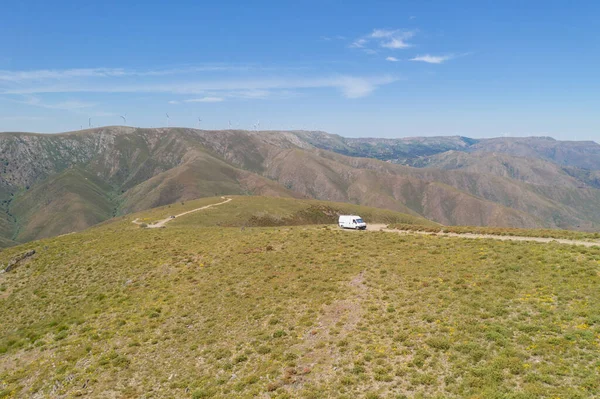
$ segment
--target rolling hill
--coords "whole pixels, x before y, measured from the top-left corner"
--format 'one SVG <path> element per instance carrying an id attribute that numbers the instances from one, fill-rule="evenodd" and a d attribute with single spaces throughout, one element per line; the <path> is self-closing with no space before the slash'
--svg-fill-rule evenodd
<path id="1" fill-rule="evenodd" d="M 209 198 L 174 204 L 116 218 L 79 233 L 35 241 L 0 251 L 0 265 L 14 265 L 0 276 L 0 397 L 44 397 L 313 398 L 386 398 L 390 397 L 575 398 L 594 397 L 600 388 L 598 364 L 600 249 L 550 243 L 509 242 L 375 232 L 343 231 L 328 224 L 337 212 L 360 213 L 368 221 L 433 224 L 419 217 L 355 205 L 288 198 L 236 196 L 230 202 L 172 220 L 165 228 L 142 228 L 132 220 L 152 221 L 224 200 Z"/>
<path id="2" fill-rule="evenodd" d="M 594 166 L 595 145 L 556 141 L 543 138 L 525 139 L 474 140 L 462 137 L 403 139 L 399 140 L 349 139 L 320 132 L 209 131 L 180 128 L 143 129 L 127 127 L 108 127 L 53 135 L 22 133 L 0 133 L 0 195 L 2 210 L 0 221 L 0 246 L 81 230 L 116 216 L 173 203 L 218 195 L 262 195 L 292 198 L 309 198 L 373 206 L 423 217 L 442 224 L 534 228 L 555 228 L 597 230 L 600 225 L 600 194 L 597 171 L 578 167 L 582 165 Z M 528 146 L 530 157 L 511 155 Z M 388 161 L 401 153 L 404 165 Z"/>

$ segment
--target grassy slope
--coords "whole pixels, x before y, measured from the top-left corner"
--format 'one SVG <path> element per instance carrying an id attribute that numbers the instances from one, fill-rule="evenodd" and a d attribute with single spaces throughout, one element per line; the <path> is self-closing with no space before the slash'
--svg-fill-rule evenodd
<path id="1" fill-rule="evenodd" d="M 189 161 L 180 166 L 161 173 L 131 189 L 123 195 L 124 202 L 121 209 L 126 213 L 138 211 L 180 201 L 219 195 L 251 193 L 256 194 L 268 194 L 276 196 L 296 196 L 297 194 L 290 191 L 263 177 L 244 171 L 235 168 L 222 161 L 207 154 L 202 153 L 195 159 Z"/>
<path id="2" fill-rule="evenodd" d="M 471 240 L 346 231 L 326 228 L 282 227 L 239 229 L 185 224 L 185 217 L 163 229 L 140 229 L 127 218 L 79 233 L 31 243 L 0 251 L 0 263 L 31 247 L 38 251 L 35 258 L 0 279 L 0 396 L 57 396 L 88 395 L 92 397 L 306 397 L 386 398 L 391 397 L 590 398 L 600 390 L 599 364 L 600 300 L 598 294 L 600 249 L 561 245 Z M 218 222 L 197 214 L 187 215 L 210 225 Z M 149 212 L 152 218 L 174 208 Z"/>
<path id="3" fill-rule="evenodd" d="M 267 175 L 285 185 L 291 181 L 291 189 L 307 195 L 323 199 L 352 202 L 409 213 L 421 214 L 432 220 L 445 224 L 464 224 L 538 227 L 546 222 L 517 209 L 512 209 L 499 203 L 485 200 L 483 195 L 477 196 L 469 194 L 473 186 L 480 187 L 485 184 L 495 193 L 502 195 L 508 194 L 515 185 L 502 179 L 500 189 L 486 176 L 443 171 L 427 171 L 390 164 L 367 158 L 351 158 L 332 153 L 321 151 L 314 153 L 294 149 L 271 161 Z M 459 190 L 453 186 L 462 186 L 464 190 Z"/>
<path id="4" fill-rule="evenodd" d="M 496 175 L 538 185 L 551 185 L 572 188 L 576 188 L 581 185 L 581 181 L 568 174 L 558 165 L 542 159 L 518 157 L 506 154 L 481 152 L 470 153 L 458 151 L 450 151 L 417 159 L 410 166 L 451 170 L 461 170 L 470 172 Z"/>
<path id="5" fill-rule="evenodd" d="M 496 235 L 501 236 L 532 237 L 579 240 L 597 241 L 600 237 L 600 233 L 589 233 L 569 230 L 551 229 L 529 229 L 507 228 L 492 227 L 472 226 L 447 226 L 437 227 L 421 226 L 412 224 L 392 223 L 387 228 L 402 230 L 432 232 L 430 233 L 445 232 L 463 234 Z"/>
<path id="6" fill-rule="evenodd" d="M 589 230 L 597 229 L 600 217 L 596 211 L 600 205 L 600 191 L 588 188 L 582 190 L 566 187 L 546 186 L 526 183 L 521 181 L 489 174 L 427 168 L 421 169 L 383 163 L 368 159 L 351 159 L 338 156 L 336 161 L 347 163 L 353 162 L 355 167 L 372 169 L 381 174 L 385 173 L 400 174 L 438 185 L 452 186 L 456 192 L 469 193 L 473 196 L 467 205 L 467 197 L 463 195 L 464 200 L 457 202 L 458 206 L 454 209 L 447 209 L 437 206 L 436 202 L 444 203 L 444 196 L 449 193 L 445 190 L 427 196 L 436 205 L 423 212 L 427 217 L 445 224 L 472 225 L 489 225 L 503 227 L 517 226 L 530 228 L 539 227 L 557 227 L 567 229 L 579 228 Z M 485 199 L 487 203 L 472 201 L 475 199 Z M 474 214 L 473 209 L 485 210 Z M 512 220 L 505 222 L 509 216 Z M 518 210 L 519 214 L 513 213 Z"/>
<path id="7" fill-rule="evenodd" d="M 190 214 L 172 221 L 169 225 L 194 226 L 261 226 L 259 227 L 283 225 L 320 224 L 337 224 L 338 214 L 357 214 L 363 217 L 367 223 L 401 223 L 414 224 L 433 227 L 439 225 L 426 219 L 393 211 L 351 204 L 312 200 L 305 200 L 286 198 L 247 196 L 228 196 L 232 202 L 216 207 Z M 149 223 L 210 204 L 223 201 L 217 198 L 204 198 L 204 199 L 168 205 L 141 213 L 140 221 Z M 138 213 L 127 217 L 131 219 L 138 218 Z"/>
<path id="8" fill-rule="evenodd" d="M 18 241 L 24 241 L 61 234 L 83 229 L 112 217 L 116 207 L 116 202 L 111 198 L 112 188 L 92 174 L 77 168 L 72 168 L 64 171 L 16 197 L 10 211 L 16 216 L 19 229 L 17 237 Z"/>
<path id="9" fill-rule="evenodd" d="M 0 238 L 0 248 L 4 248 L 16 245 L 19 243 L 15 241 L 7 238 L 1 237 Z"/>
<path id="10" fill-rule="evenodd" d="M 15 232 L 16 226 L 11 216 L 7 213 L 6 209 L 0 208 L 0 248 L 9 246 L 17 244 L 12 239 Z"/>

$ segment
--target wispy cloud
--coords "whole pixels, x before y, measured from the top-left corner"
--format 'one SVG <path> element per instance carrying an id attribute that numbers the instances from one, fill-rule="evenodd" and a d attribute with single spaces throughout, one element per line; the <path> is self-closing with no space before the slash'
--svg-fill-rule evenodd
<path id="1" fill-rule="evenodd" d="M 108 77 L 123 76 L 125 75 L 125 71 L 119 68 L 115 69 L 105 68 L 88 68 L 86 69 L 45 70 L 17 71 L 12 71 L 0 70 L 0 81 L 19 82 L 34 80 L 53 80 L 77 78 Z"/>
<path id="2" fill-rule="evenodd" d="M 47 118 L 36 116 L 0 116 L 0 120 L 7 121 L 35 121 L 44 120 Z"/>
<path id="3" fill-rule="evenodd" d="M 337 35 L 333 36 L 321 36 L 320 40 L 321 39 L 323 41 L 329 41 L 342 40 L 346 40 L 346 37 L 341 35 Z"/>
<path id="4" fill-rule="evenodd" d="M 169 81 L 164 79 L 125 80 L 115 77 L 98 81 L 94 79 L 68 79 L 69 72 L 63 72 L 64 79 L 56 81 L 52 78 L 37 82 L 25 82 L 9 88 L 0 89 L 0 93 L 7 95 L 33 95 L 45 93 L 165 93 L 185 95 L 203 95 L 195 100 L 199 102 L 209 102 L 228 97 L 263 98 L 272 91 L 288 91 L 332 88 L 339 90 L 346 98 L 358 98 L 369 94 L 374 91 L 377 87 L 394 82 L 397 78 L 387 75 L 368 76 L 338 75 L 319 77 L 300 77 L 296 76 L 244 78 L 230 79 L 178 79 Z M 72 107 L 88 107 L 92 104 L 72 102 L 65 102 L 54 106 Z M 34 101 L 31 105 L 40 105 Z M 130 71 L 123 71 L 126 75 Z"/>
<path id="5" fill-rule="evenodd" d="M 381 47 L 392 49 L 405 49 L 413 46 L 410 44 L 406 43 L 404 39 L 396 38 L 390 38 L 388 41 L 381 43 Z"/>
<path id="6" fill-rule="evenodd" d="M 410 59 L 410 61 L 415 61 L 428 63 L 433 64 L 441 64 L 456 57 L 457 56 L 453 54 L 443 55 L 438 55 L 438 56 L 426 54 L 427 55 L 421 55 Z"/>
<path id="7" fill-rule="evenodd" d="M 321 82 L 324 87 L 331 85 L 340 89 L 346 98 L 358 98 L 366 96 L 372 93 L 378 86 L 388 84 L 394 82 L 396 79 L 390 76 L 386 76 L 374 78 L 362 78 L 346 76 L 347 77 L 341 77 L 327 81 Z"/>
<path id="8" fill-rule="evenodd" d="M 207 97 L 196 98 L 183 100 L 183 102 L 188 103 L 205 103 L 220 102 L 224 101 L 224 98 L 220 97 L 211 97 L 207 96 Z"/>
<path id="9" fill-rule="evenodd" d="M 416 35 L 416 31 L 412 30 L 409 31 L 397 29 L 375 29 L 369 34 L 361 37 L 355 40 L 349 47 L 364 49 L 372 44 L 378 47 L 389 49 L 405 49 L 414 46 L 407 41 Z"/>
<path id="10" fill-rule="evenodd" d="M 96 104 L 81 101 L 77 100 L 73 100 L 56 102 L 47 102 L 43 101 L 39 98 L 34 96 L 25 96 L 23 100 L 16 100 L 18 103 L 40 107 L 48 109 L 59 110 L 65 110 L 70 111 L 93 107 Z"/>
<path id="11" fill-rule="evenodd" d="M 392 62 L 397 62 L 400 60 L 395 57 L 389 56 L 385 58 L 387 59 L 385 60 Z"/>
<path id="12" fill-rule="evenodd" d="M 17 83 L 29 81 L 66 80 L 72 79 L 97 78 L 135 77 L 147 77 L 191 74 L 195 73 L 204 72 L 243 71 L 255 71 L 275 70 L 276 68 L 253 65 L 207 64 L 209 65 L 192 66 L 188 66 L 173 68 L 159 68 L 147 70 L 138 70 L 119 68 L 77 68 L 57 70 L 55 69 L 49 69 L 18 71 L 0 70 L 0 81 Z"/>
<path id="13" fill-rule="evenodd" d="M 364 38 L 360 38 L 356 40 L 349 46 L 351 47 L 360 48 L 364 48 L 367 43 L 368 43 L 368 40 Z"/>

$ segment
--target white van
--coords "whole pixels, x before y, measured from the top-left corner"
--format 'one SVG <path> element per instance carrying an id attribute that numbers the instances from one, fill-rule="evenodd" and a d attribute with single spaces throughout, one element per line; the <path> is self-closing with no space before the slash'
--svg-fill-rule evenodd
<path id="1" fill-rule="evenodd" d="M 339 223 L 340 228 L 344 228 L 365 230 L 368 227 L 361 217 L 356 215 L 340 215 L 338 225 Z"/>

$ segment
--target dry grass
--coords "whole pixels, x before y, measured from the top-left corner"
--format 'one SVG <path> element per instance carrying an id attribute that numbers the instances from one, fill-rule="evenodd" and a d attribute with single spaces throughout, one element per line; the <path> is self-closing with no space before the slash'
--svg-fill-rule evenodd
<path id="1" fill-rule="evenodd" d="M 474 226 L 432 226 L 418 225 L 406 223 L 391 223 L 388 228 L 401 230 L 416 231 L 436 233 L 440 232 L 445 233 L 468 234 L 493 235 L 504 236 L 533 237 L 561 239 L 580 240 L 596 241 L 600 239 L 600 233 L 588 233 L 579 231 L 555 229 L 525 229 L 496 227 Z"/>
<path id="2" fill-rule="evenodd" d="M 327 226 L 247 228 L 204 227 L 180 222 L 163 229 L 141 229 L 128 219 L 67 236 L 40 241 L 0 251 L 0 263 L 31 247 L 38 251 L 28 264 L 0 277 L 0 397 L 63 397 L 324 398 L 590 398 L 600 390 L 600 295 L 600 249 L 573 246 L 425 236 L 404 236 L 382 232 L 344 232 Z"/>

